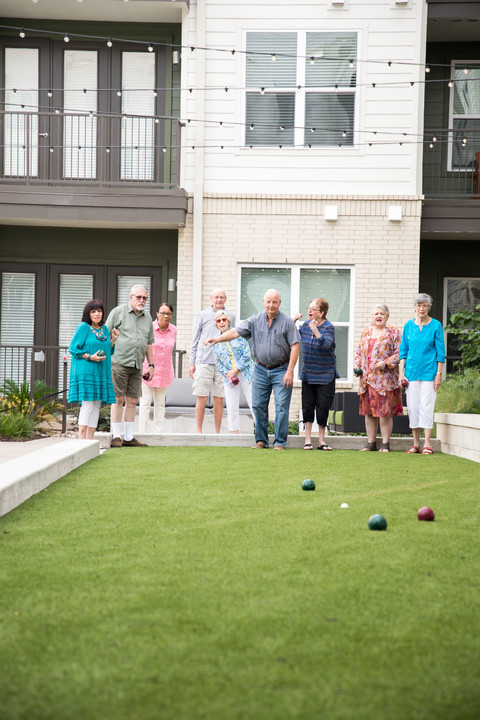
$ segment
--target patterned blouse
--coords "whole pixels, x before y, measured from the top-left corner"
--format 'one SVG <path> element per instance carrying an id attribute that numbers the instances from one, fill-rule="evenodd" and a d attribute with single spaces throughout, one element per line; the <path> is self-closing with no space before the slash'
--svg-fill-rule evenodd
<path id="1" fill-rule="evenodd" d="M 401 338 L 400 331 L 394 327 L 386 327 L 382 336 L 376 341 L 369 360 L 369 344 L 372 337 L 372 327 L 363 332 L 355 354 L 354 367 L 362 367 L 362 374 L 359 379 L 359 394 L 363 394 L 367 389 L 367 384 L 376 390 L 380 395 L 384 395 L 388 392 L 397 389 L 399 385 L 399 374 L 398 370 L 400 342 Z M 372 368 L 376 363 L 384 360 L 386 367 L 382 370 Z"/>
<path id="2" fill-rule="evenodd" d="M 224 384 L 229 384 L 230 381 L 226 378 L 226 373 L 233 369 L 232 362 L 232 355 L 236 367 L 247 381 L 251 383 L 254 367 L 254 363 L 252 358 L 247 340 L 243 337 L 239 337 L 229 342 L 223 342 L 213 345 L 216 366 L 223 378 Z"/>

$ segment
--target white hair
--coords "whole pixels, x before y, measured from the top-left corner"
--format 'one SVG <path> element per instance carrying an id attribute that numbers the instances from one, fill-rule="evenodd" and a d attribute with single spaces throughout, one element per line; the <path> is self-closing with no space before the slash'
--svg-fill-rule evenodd
<path id="1" fill-rule="evenodd" d="M 420 293 L 415 297 L 414 302 L 414 306 L 416 306 L 420 304 L 427 303 L 429 307 L 431 307 L 433 303 L 433 298 L 428 294 L 424 293 Z"/>
<path id="2" fill-rule="evenodd" d="M 378 303 L 374 305 L 371 310 L 371 314 L 373 314 L 376 308 L 381 308 L 386 314 L 388 318 L 390 314 L 389 309 L 387 305 L 383 303 Z"/>
<path id="3" fill-rule="evenodd" d="M 135 284 L 130 290 L 130 295 L 134 295 L 139 289 L 145 290 L 148 296 L 148 290 L 145 286 L 140 284 Z"/>

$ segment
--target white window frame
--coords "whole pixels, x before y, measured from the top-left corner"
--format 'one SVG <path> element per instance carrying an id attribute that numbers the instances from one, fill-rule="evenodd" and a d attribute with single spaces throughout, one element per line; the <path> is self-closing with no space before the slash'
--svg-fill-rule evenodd
<path id="1" fill-rule="evenodd" d="M 294 145 L 284 145 L 281 150 L 306 150 L 327 151 L 356 150 L 358 145 L 358 133 L 359 105 L 360 99 L 358 81 L 358 63 L 356 83 L 354 87 L 339 87 L 338 91 L 344 93 L 350 93 L 354 95 L 353 127 L 352 134 L 352 144 L 339 146 L 336 141 L 329 145 L 314 144 L 310 146 L 305 140 L 306 94 L 314 92 L 319 93 L 331 93 L 333 88 L 306 86 L 306 72 L 303 60 L 307 56 L 306 47 L 307 34 L 318 32 L 336 34 L 356 34 L 356 54 L 355 63 L 358 61 L 360 45 L 360 33 L 357 28 L 345 29 L 325 28 L 302 30 L 283 30 L 268 28 L 270 29 L 249 29 L 244 32 L 243 44 L 246 52 L 248 34 L 287 33 L 295 32 L 297 36 L 297 54 L 296 83 L 294 87 L 270 88 L 265 87 L 265 93 L 282 91 L 295 94 L 294 125 Z M 247 121 L 247 97 L 248 93 L 259 91 L 259 86 L 247 86 L 247 69 L 246 62 L 243 62 L 243 102 L 242 115 L 245 126 L 240 144 L 245 148 L 250 148 L 246 141 Z M 252 149 L 260 149 L 264 150 L 279 149 L 277 143 L 267 145 L 253 145 Z"/>
<path id="2" fill-rule="evenodd" d="M 350 265 L 341 265 L 333 264 L 329 265 L 307 264 L 256 263 L 239 263 L 237 267 L 236 316 L 238 323 L 245 319 L 241 317 L 242 269 L 247 268 L 286 269 L 291 270 L 290 307 L 290 313 L 292 317 L 301 311 L 299 306 L 300 276 L 301 270 L 348 270 L 350 274 L 350 300 L 349 321 L 334 322 L 334 327 L 345 327 L 349 328 L 347 348 L 347 376 L 339 378 L 339 382 L 353 382 L 353 347 L 354 311 L 355 267 Z M 293 378 L 298 381 L 300 368 L 297 362 Z M 296 323 L 298 328 L 305 320 L 305 316 Z M 263 305 L 258 308 L 257 312 L 263 312 Z"/>
<path id="3" fill-rule="evenodd" d="M 477 114 L 454 115 L 455 81 L 450 89 L 449 104 L 449 113 L 448 128 L 454 128 L 454 120 L 458 119 L 473 120 L 478 119 L 480 123 L 480 112 Z M 453 167 L 453 153 L 454 135 L 451 131 L 449 134 L 447 152 L 447 171 L 452 172 L 471 172 L 473 168 L 465 167 Z M 480 59 L 475 60 L 452 60 L 451 65 L 450 78 L 454 81 L 457 65 L 461 67 L 465 65 L 471 66 L 473 65 L 477 66 L 480 72 Z"/>

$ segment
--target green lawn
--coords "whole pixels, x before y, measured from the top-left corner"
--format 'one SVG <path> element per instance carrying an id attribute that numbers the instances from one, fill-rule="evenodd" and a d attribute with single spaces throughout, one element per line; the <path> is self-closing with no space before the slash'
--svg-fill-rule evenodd
<path id="1" fill-rule="evenodd" d="M 0 520 L 0 720 L 372 720 L 477 720 L 480 716 L 480 641 L 479 464 L 440 454 L 431 457 L 340 451 L 324 453 L 289 450 L 284 453 L 228 448 L 149 448 L 111 450 L 59 481 Z M 387 532 L 370 532 L 367 518 L 381 512 L 388 520 Z M 418 522 L 416 512 L 424 504 L 436 510 L 435 523 Z M 316 492 L 303 492 L 300 485 L 307 476 L 316 482 Z"/>

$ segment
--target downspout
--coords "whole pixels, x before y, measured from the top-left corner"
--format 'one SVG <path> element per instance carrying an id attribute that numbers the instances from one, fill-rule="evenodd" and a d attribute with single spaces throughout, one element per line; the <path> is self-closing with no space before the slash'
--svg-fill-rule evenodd
<path id="1" fill-rule="evenodd" d="M 205 153 L 204 149 L 205 139 L 205 125 L 203 121 L 205 117 L 205 93 L 204 89 L 206 85 L 205 71 L 206 63 L 206 50 L 196 50 L 195 65 L 196 87 L 200 88 L 195 94 L 195 116 L 198 120 L 195 136 L 196 136 L 194 181 L 193 204 L 193 271 L 192 294 L 193 317 L 195 317 L 202 308 L 203 270 L 203 210 Z M 206 48 L 206 31 L 205 26 L 206 6 L 206 0 L 197 0 L 196 37 L 196 46 Z"/>

